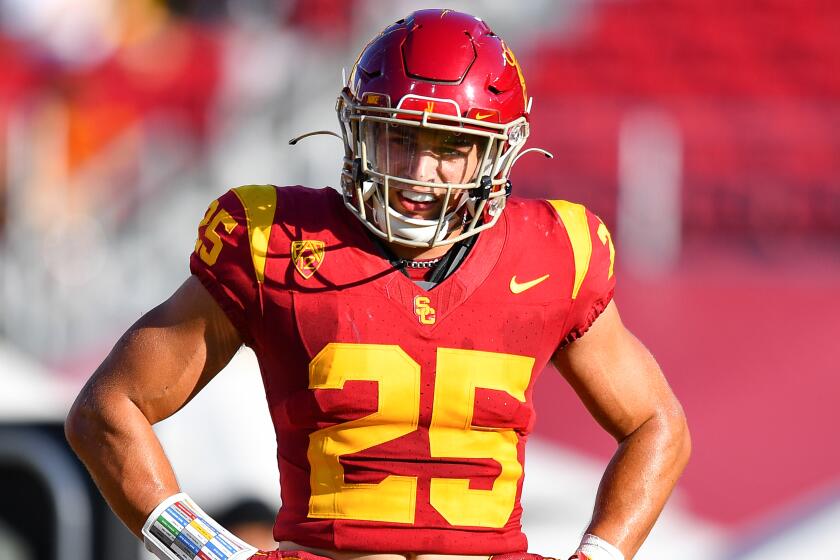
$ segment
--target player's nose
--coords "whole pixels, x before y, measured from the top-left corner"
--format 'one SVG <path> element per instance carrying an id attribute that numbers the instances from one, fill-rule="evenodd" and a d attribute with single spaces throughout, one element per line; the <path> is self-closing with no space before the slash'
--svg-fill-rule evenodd
<path id="1" fill-rule="evenodd" d="M 424 152 L 417 153 L 413 159 L 410 171 L 413 179 L 420 181 L 433 182 L 440 182 L 441 180 L 439 173 L 440 161 L 430 152 Z"/>

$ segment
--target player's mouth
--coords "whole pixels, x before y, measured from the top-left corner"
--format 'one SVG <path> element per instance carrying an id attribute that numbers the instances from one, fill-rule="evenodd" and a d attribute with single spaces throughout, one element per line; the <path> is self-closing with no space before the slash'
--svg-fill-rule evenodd
<path id="1" fill-rule="evenodd" d="M 425 192 L 410 190 L 397 189 L 396 196 L 396 200 L 399 206 L 396 210 L 406 216 L 412 218 L 427 219 L 438 216 L 443 201 L 443 195 L 437 195 L 431 192 L 425 191 Z"/>

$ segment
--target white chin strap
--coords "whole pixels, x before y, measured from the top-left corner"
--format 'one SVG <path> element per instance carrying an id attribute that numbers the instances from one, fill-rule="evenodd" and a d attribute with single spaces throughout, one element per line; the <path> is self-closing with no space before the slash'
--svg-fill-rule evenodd
<path id="1" fill-rule="evenodd" d="M 411 218 L 404 216 L 389 206 L 387 206 L 387 214 L 392 235 L 396 240 L 405 239 L 416 242 L 425 243 L 432 242 L 439 223 L 437 219 L 427 219 Z M 384 232 L 389 231 L 386 222 L 386 206 L 379 195 L 375 194 L 371 197 L 374 223 Z M 461 200 L 453 210 L 445 215 L 443 224 L 437 237 L 434 241 L 438 242 L 443 240 L 449 232 L 450 223 L 465 202 L 467 197 L 462 195 Z"/>
<path id="2" fill-rule="evenodd" d="M 392 235 L 396 238 L 400 238 L 423 243 L 428 243 L 432 241 L 438 225 L 438 220 L 432 220 L 409 218 L 388 207 L 387 212 L 389 218 Z M 374 197 L 373 204 L 373 218 L 376 225 L 383 231 L 388 232 L 388 227 L 385 221 L 385 206 L 378 197 Z M 435 241 L 440 241 L 445 238 L 449 228 L 448 218 L 444 223 Z"/>

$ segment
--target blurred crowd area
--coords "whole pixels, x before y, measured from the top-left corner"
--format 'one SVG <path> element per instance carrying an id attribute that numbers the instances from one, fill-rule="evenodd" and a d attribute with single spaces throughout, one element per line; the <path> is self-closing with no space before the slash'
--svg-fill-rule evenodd
<path id="1" fill-rule="evenodd" d="M 331 127 L 334 98 L 340 88 L 342 66 L 351 66 L 360 38 L 396 16 L 374 17 L 381 9 L 372 3 L 327 0 L 279 1 L 43 0 L 5 0 L 0 3 L 0 179 L 0 334 L 29 354 L 60 369 L 84 368 L 126 325 L 174 289 L 188 273 L 186 265 L 195 226 L 208 202 L 228 187 L 242 184 L 308 180 L 317 142 L 294 155 L 282 154 L 287 139 L 312 126 Z M 322 175 L 322 185 L 337 176 L 341 153 L 337 142 L 332 156 L 316 163 L 333 171 Z M 385 12 L 401 11 L 397 3 Z"/>
<path id="2" fill-rule="evenodd" d="M 412 1 L 334 0 L 41 0 L 1 0 L 0 11 L 0 219 L 0 334 L 31 355 L 64 369 L 85 368 L 130 321 L 172 291 L 185 273 L 193 228 L 209 200 L 230 186 L 249 183 L 336 185 L 341 155 L 340 143 L 322 137 L 292 149 L 285 140 L 313 129 L 335 129 L 334 99 L 357 52 L 375 31 L 420 5 Z M 687 246 L 724 242 L 760 256 L 784 246 L 828 246 L 840 239 L 840 157 L 840 5 L 820 0 L 636 0 L 541 2 L 445 2 L 444 6 L 480 12 L 518 51 L 534 98 L 532 145 L 554 152 L 555 161 L 526 157 L 514 173 L 516 193 L 583 201 L 601 215 L 624 243 L 626 262 L 642 271 L 666 271 L 680 262 Z"/>

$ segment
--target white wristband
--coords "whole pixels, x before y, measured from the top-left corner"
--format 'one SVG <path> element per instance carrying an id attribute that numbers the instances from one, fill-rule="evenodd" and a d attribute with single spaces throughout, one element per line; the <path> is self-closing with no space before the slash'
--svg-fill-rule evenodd
<path id="1" fill-rule="evenodd" d="M 193 502 L 187 494 L 179 493 L 168 498 L 156 507 L 143 525 L 142 532 L 145 548 L 162 560 L 191 560 L 198 559 L 231 560 L 243 560 L 251 557 L 258 550 L 233 535 L 209 516 Z"/>
<path id="2" fill-rule="evenodd" d="M 587 533 L 583 537 L 577 551 L 586 555 L 591 560 L 624 560 L 623 553 L 617 548 L 605 540 L 593 534 Z"/>

